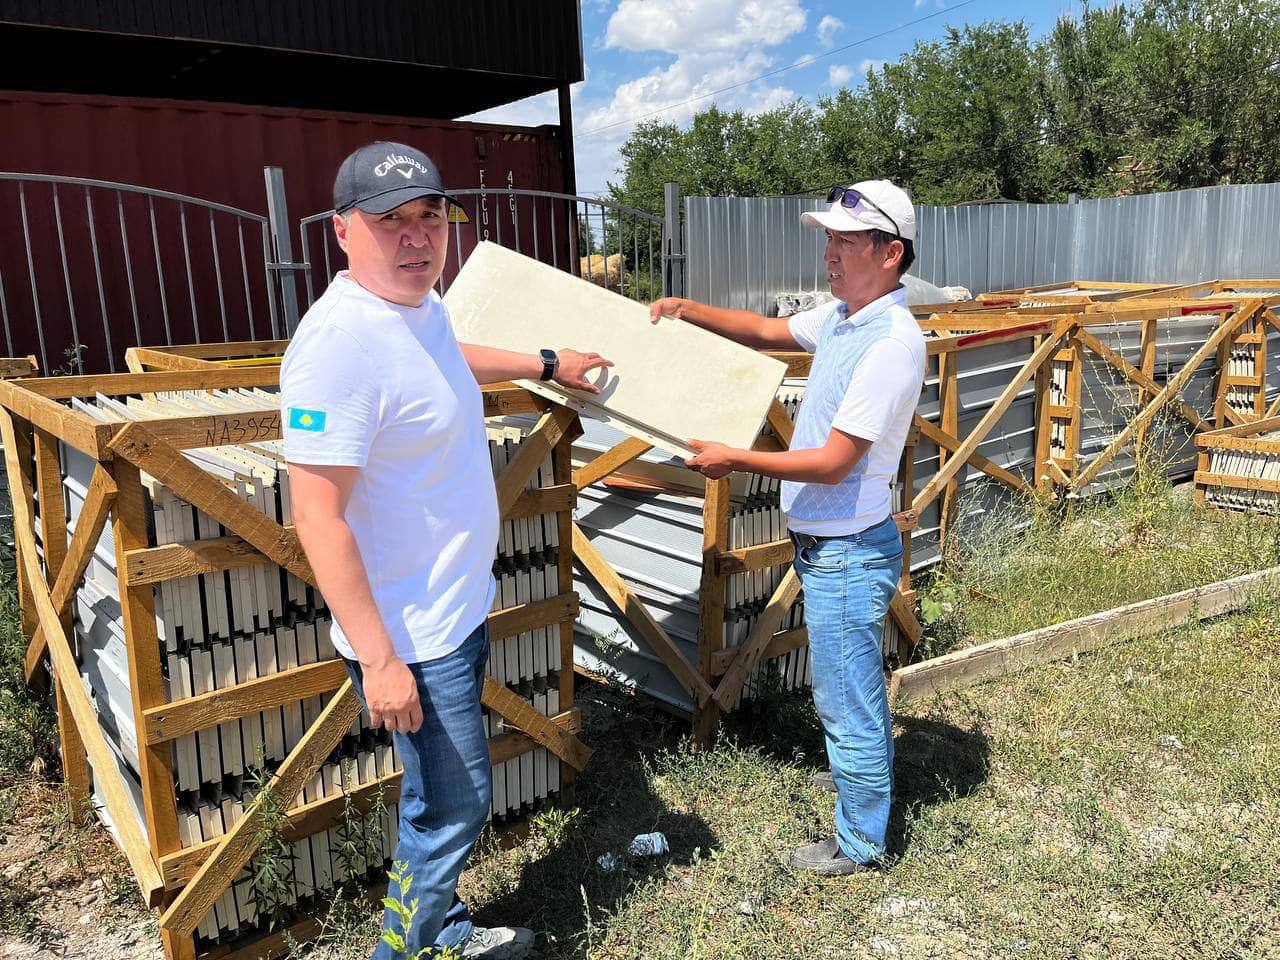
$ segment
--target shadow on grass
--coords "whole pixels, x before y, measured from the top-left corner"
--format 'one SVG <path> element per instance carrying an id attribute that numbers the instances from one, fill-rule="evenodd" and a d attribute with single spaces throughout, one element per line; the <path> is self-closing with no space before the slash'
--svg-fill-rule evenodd
<path id="1" fill-rule="evenodd" d="M 579 692 L 585 740 L 596 753 L 575 784 L 574 817 L 544 830 L 545 848 L 532 853 L 503 891 L 475 911 L 478 924 L 526 924 L 539 933 L 540 957 L 579 957 L 597 941 L 610 920 L 636 898 L 651 898 L 669 879 L 668 868 L 690 866 L 721 846 L 716 834 L 702 817 L 669 807 L 654 790 L 653 757 L 686 748 L 689 726 L 657 710 L 648 699 L 626 695 L 615 687 L 583 684 Z M 923 807 L 970 794 L 987 778 L 988 748 L 986 737 L 937 720 L 899 717 L 895 745 L 896 790 L 890 825 L 890 856 L 899 857 L 910 844 L 911 823 Z M 722 737 L 786 764 L 817 770 L 827 767 L 822 731 L 808 695 L 765 688 L 723 722 Z M 655 831 L 667 834 L 671 854 L 654 858 L 629 858 L 625 847 L 635 835 Z M 602 869 L 597 859 L 606 852 L 617 858 L 614 870 Z"/>
<path id="2" fill-rule="evenodd" d="M 890 858 L 898 858 L 909 848 L 912 822 L 923 808 L 970 795 L 987 779 L 990 747 L 986 736 L 976 729 L 967 730 L 943 721 L 902 715 L 895 716 L 894 793 L 890 816 L 888 843 Z M 823 731 L 811 698 L 806 694 L 782 690 L 766 683 L 755 700 L 746 702 L 724 725 L 723 732 L 736 738 L 741 744 L 755 747 L 785 763 L 796 763 L 815 772 L 828 768 Z"/>
<path id="3" fill-rule="evenodd" d="M 576 700 L 583 713 L 583 740 L 595 750 L 592 759 L 574 783 L 574 816 L 560 829 L 547 830 L 548 850 L 524 864 L 514 888 L 477 908 L 476 921 L 483 925 L 520 923 L 539 933 L 540 957 L 580 956 L 582 948 L 594 940 L 593 928 L 604 923 L 645 886 L 661 882 L 668 867 L 690 865 L 720 845 L 702 817 L 670 809 L 652 788 L 651 758 L 662 751 L 680 749 L 688 733 L 688 724 L 658 711 L 646 698 L 632 696 L 611 685 L 580 683 Z M 659 830 L 669 838 L 670 854 L 657 857 L 631 857 L 625 851 L 634 836 Z M 597 859 L 609 853 L 617 860 L 612 870 L 603 869 Z"/>
<path id="4" fill-rule="evenodd" d="M 890 856 L 895 858 L 903 855 L 910 845 L 912 824 L 922 808 L 939 804 L 970 795 L 988 778 L 990 745 L 986 736 L 976 730 L 965 730 L 952 724 L 929 719 L 902 716 L 895 718 L 895 726 L 899 728 L 895 736 L 895 791 L 890 816 L 888 846 Z"/>

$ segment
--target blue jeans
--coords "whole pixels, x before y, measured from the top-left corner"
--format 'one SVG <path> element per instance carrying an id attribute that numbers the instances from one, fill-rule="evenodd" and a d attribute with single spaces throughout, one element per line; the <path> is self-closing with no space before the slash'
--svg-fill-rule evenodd
<path id="1" fill-rule="evenodd" d="M 482 723 L 480 698 L 489 648 L 487 625 L 482 623 L 454 653 L 439 659 L 408 665 L 416 680 L 423 711 L 423 724 L 415 734 L 392 734 L 403 768 L 399 804 L 399 838 L 393 860 L 405 862 L 414 879 L 404 901 L 420 900 L 410 931 L 401 931 L 399 920 L 388 910 L 384 915 L 384 926 L 405 933 L 409 956 L 427 946 L 456 947 L 470 937 L 473 927 L 468 907 L 456 896 L 456 885 L 469 854 L 485 824 L 490 807 L 491 779 L 488 746 Z M 363 703 L 362 668 L 348 660 L 346 666 Z M 381 941 L 373 954 L 374 960 L 391 960 L 396 954 Z M 398 886 L 391 882 L 388 897 L 398 898 Z"/>
<path id="2" fill-rule="evenodd" d="M 842 853 L 865 864 L 884 855 L 893 779 L 893 740 L 881 649 L 882 627 L 901 572 L 902 543 L 892 518 L 860 533 L 823 540 L 812 546 L 798 547 L 794 566 L 802 583 L 812 665 L 814 701 L 824 729 L 828 758 L 837 790 L 836 835 Z"/>

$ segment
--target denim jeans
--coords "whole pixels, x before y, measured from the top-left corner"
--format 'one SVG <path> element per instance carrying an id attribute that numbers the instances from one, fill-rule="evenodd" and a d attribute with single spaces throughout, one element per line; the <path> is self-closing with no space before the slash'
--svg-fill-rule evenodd
<path id="1" fill-rule="evenodd" d="M 488 746 L 482 723 L 480 698 L 489 648 L 487 625 L 481 624 L 454 653 L 440 659 L 407 665 L 415 677 L 423 711 L 423 724 L 414 734 L 392 734 L 403 769 L 399 805 L 399 840 L 392 861 L 405 861 L 414 881 L 404 901 L 420 900 L 410 931 L 401 931 L 398 919 L 388 910 L 384 915 L 384 925 L 406 934 L 409 956 L 426 946 L 455 947 L 470 937 L 473 927 L 467 906 L 456 895 L 456 886 L 467 858 L 486 821 L 490 806 L 491 780 Z M 362 672 L 358 663 L 346 661 L 348 671 L 363 704 Z M 373 960 L 391 960 L 396 954 L 383 942 L 374 951 Z M 396 899 L 400 890 L 391 882 L 387 895 Z"/>
<path id="2" fill-rule="evenodd" d="M 802 583 L 812 665 L 814 701 L 823 726 L 830 767 L 837 790 L 836 833 L 840 851 L 856 861 L 868 863 L 884 855 L 893 777 L 893 740 L 880 644 L 884 621 L 901 572 L 902 543 L 892 518 L 860 533 L 817 541 L 816 545 L 797 549 L 794 566 Z"/>

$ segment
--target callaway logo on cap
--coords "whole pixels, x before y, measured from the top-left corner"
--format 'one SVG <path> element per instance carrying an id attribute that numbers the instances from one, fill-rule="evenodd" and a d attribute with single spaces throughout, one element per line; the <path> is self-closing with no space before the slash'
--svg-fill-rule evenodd
<path id="1" fill-rule="evenodd" d="M 350 154 L 340 165 L 334 184 L 334 209 L 340 213 L 355 207 L 367 213 L 382 214 L 410 201 L 425 196 L 440 196 L 456 206 L 462 206 L 456 199 L 448 195 L 436 166 L 424 153 L 404 144 L 388 142 L 375 142 L 362 147 Z"/>

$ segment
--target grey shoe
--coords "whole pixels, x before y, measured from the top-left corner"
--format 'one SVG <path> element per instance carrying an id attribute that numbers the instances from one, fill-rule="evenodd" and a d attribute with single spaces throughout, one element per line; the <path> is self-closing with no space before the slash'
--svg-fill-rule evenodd
<path id="1" fill-rule="evenodd" d="M 812 786 L 831 792 L 837 792 L 833 776 L 830 770 L 815 771 L 811 776 L 810 781 Z"/>
<path id="2" fill-rule="evenodd" d="M 485 960 L 522 960 L 529 955 L 533 944 L 533 932 L 527 928 L 498 927 L 494 928 L 474 927 L 470 936 L 463 946 L 461 958 L 485 958 Z"/>
<path id="3" fill-rule="evenodd" d="M 818 842 L 802 846 L 793 851 L 790 857 L 790 865 L 793 869 L 810 872 L 823 876 L 842 876 L 873 868 L 848 857 L 839 849 L 836 837 L 832 836 Z"/>

